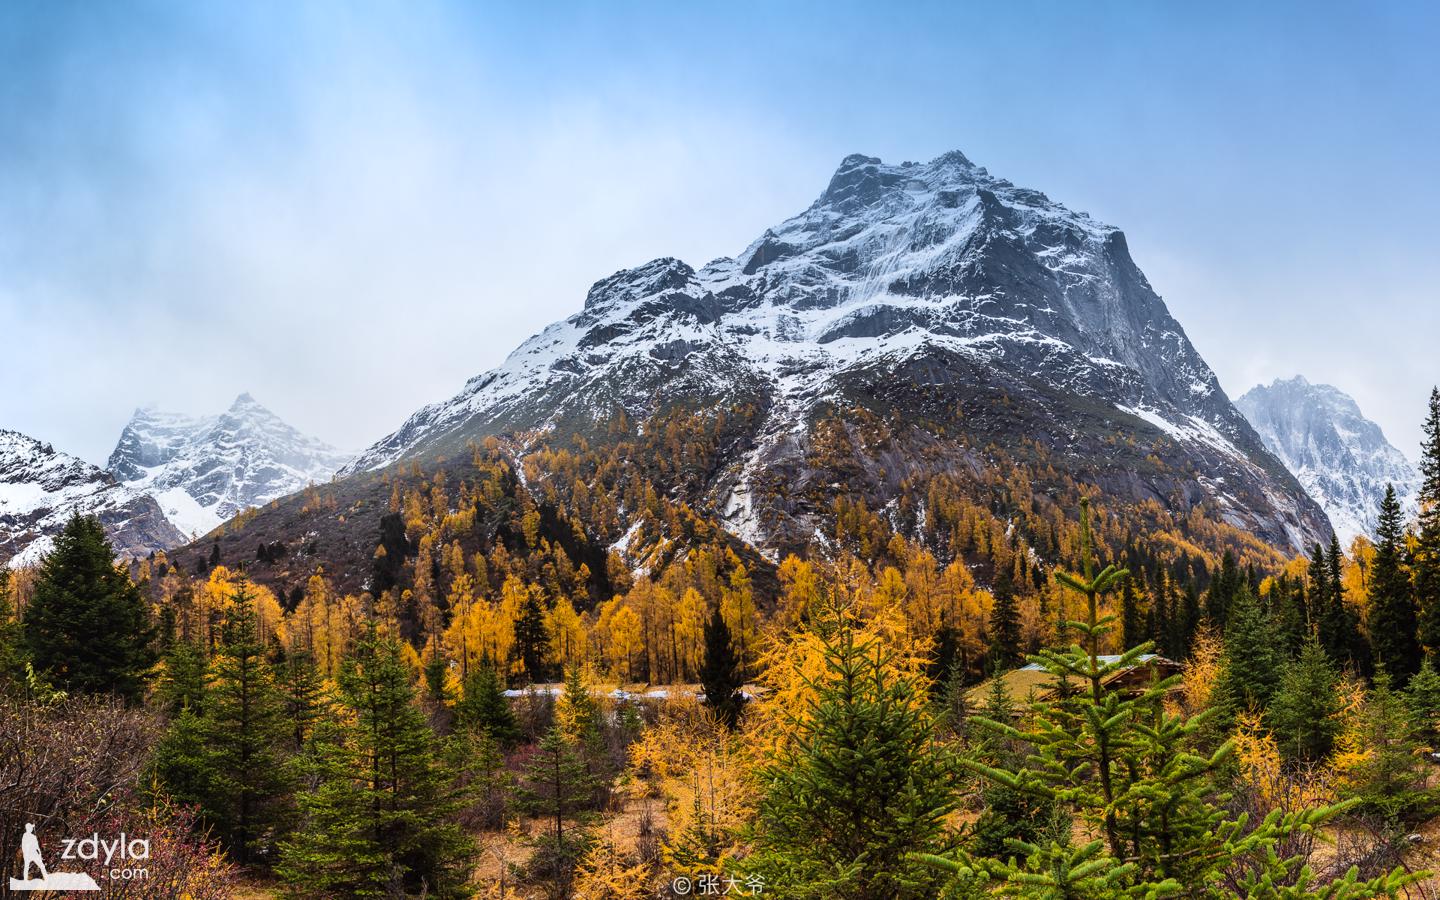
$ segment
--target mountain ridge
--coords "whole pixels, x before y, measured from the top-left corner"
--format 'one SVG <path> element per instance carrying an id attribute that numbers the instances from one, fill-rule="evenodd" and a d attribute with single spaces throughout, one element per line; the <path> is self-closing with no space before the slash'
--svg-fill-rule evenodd
<path id="1" fill-rule="evenodd" d="M 184 535 L 171 524 L 152 496 L 120 484 L 111 474 L 77 457 L 58 451 L 50 444 L 15 431 L 0 429 L 0 565 L 23 566 L 37 563 L 49 549 L 54 538 L 73 514 L 96 515 L 105 527 L 117 552 L 123 556 L 139 556 L 184 542 Z"/>
<path id="2" fill-rule="evenodd" d="M 259 506 L 329 478 L 350 456 L 288 425 L 246 392 L 239 395 L 225 412 L 211 416 L 193 416 L 162 411 L 153 406 L 138 408 L 124 429 L 105 467 L 121 481 L 155 496 L 177 527 L 192 538 L 209 532 L 245 508 Z"/>
<path id="3" fill-rule="evenodd" d="M 735 257 L 722 257 L 699 268 L 663 257 L 600 279 L 588 291 L 581 311 L 526 340 L 498 367 L 472 378 L 456 396 L 424 407 L 342 470 L 342 476 L 451 452 L 486 434 L 555 430 L 585 432 L 618 409 L 642 423 L 673 397 L 704 407 L 744 402 L 764 411 L 747 453 L 730 461 L 704 498 L 735 531 L 760 544 L 785 544 L 813 530 L 813 517 L 755 508 L 753 486 L 760 469 L 791 459 L 819 410 L 854 398 L 854 381 L 904 369 L 973 368 L 972 381 L 1005 382 L 1002 393 L 1067 395 L 1145 438 L 1182 446 L 1174 460 L 1198 470 L 1176 501 L 1185 506 L 1204 498 L 1228 521 L 1296 551 L 1330 529 L 1328 521 L 1225 395 L 1217 380 L 1130 256 L 1123 232 L 997 177 L 953 151 L 925 164 L 888 165 L 861 153 L 846 157 L 812 206 L 765 232 Z M 1174 501 L 1153 485 L 1138 492 Z"/>

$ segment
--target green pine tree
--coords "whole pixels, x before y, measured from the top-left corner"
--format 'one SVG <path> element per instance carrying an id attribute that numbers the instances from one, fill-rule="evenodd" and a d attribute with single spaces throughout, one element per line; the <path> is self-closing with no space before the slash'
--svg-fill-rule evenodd
<path id="1" fill-rule="evenodd" d="M 210 750 L 206 743 L 206 730 L 197 704 L 183 706 L 158 741 L 149 762 L 147 783 L 157 785 L 171 801 L 202 808 L 215 793 L 214 780 L 217 773 Z"/>
<path id="2" fill-rule="evenodd" d="M 1317 623 L 1317 633 L 1321 646 L 1339 666 L 1348 668 L 1362 675 L 1368 675 L 1373 669 L 1369 643 L 1361 630 L 1359 614 L 1345 598 L 1342 576 L 1343 558 L 1338 539 L 1333 534 L 1329 550 L 1323 557 L 1322 579 L 1312 587 L 1312 593 L 1319 598 L 1320 613 Z"/>
<path id="3" fill-rule="evenodd" d="M 1228 696 L 1242 709 L 1251 708 L 1263 711 L 1267 708 L 1277 685 L 1283 659 L 1276 641 L 1276 625 L 1269 613 L 1247 589 L 1240 592 L 1232 603 L 1230 624 L 1224 635 L 1224 666 L 1221 678 Z"/>
<path id="4" fill-rule="evenodd" d="M 247 864 L 265 857 L 289 813 L 287 802 L 295 787 L 283 748 L 289 736 L 283 697 L 277 688 L 258 633 L 257 620 L 248 586 L 242 579 L 225 620 L 205 691 L 202 730 L 211 757 L 213 792 L 202 805 L 206 817 L 238 862 Z"/>
<path id="5" fill-rule="evenodd" d="M 1428 406 L 1420 464 L 1422 480 L 1419 496 L 1420 515 L 1416 547 L 1413 560 L 1415 590 L 1420 619 L 1421 641 L 1432 657 L 1440 652 L 1440 389 L 1432 389 Z"/>
<path id="6" fill-rule="evenodd" d="M 1422 652 L 1417 635 L 1417 614 L 1410 577 L 1404 566 L 1405 542 L 1402 510 L 1393 485 L 1388 485 L 1380 507 L 1375 538 L 1376 549 L 1370 588 L 1369 627 L 1375 660 L 1402 686 L 1420 669 Z"/>
<path id="7" fill-rule="evenodd" d="M 1426 786 L 1428 765 L 1419 755 L 1405 696 L 1393 690 L 1387 673 L 1382 670 L 1378 674 L 1356 717 L 1354 741 L 1368 751 L 1347 773 L 1353 795 L 1361 800 L 1360 811 L 1376 814 L 1390 831 L 1415 824 L 1421 814 L 1433 814 L 1433 791 Z"/>
<path id="8" fill-rule="evenodd" d="M 584 823 L 597 784 L 580 749 L 558 725 L 548 730 L 536 747 L 521 781 L 518 799 L 522 808 L 545 821 L 545 830 L 532 842 L 533 855 L 526 869 L 527 879 L 544 885 L 548 897 L 564 900 L 569 897 L 576 867 L 593 841 Z"/>
<path id="9" fill-rule="evenodd" d="M 939 873 L 916 857 L 921 853 L 946 853 L 957 841 L 944 824 L 958 799 L 948 785 L 952 760 L 944 745 L 935 740 L 934 723 L 921 699 L 927 690 L 920 678 L 891 675 L 893 652 L 873 641 L 861 641 L 851 621 L 843 620 L 823 634 L 826 670 L 816 685 L 817 696 L 809 713 L 796 723 L 798 731 L 779 756 L 757 772 L 761 793 L 754 830 L 755 851 L 744 863 L 745 869 L 795 897 L 843 897 L 855 900 L 903 900 L 935 897 L 940 885 Z"/>
<path id="10" fill-rule="evenodd" d="M 436 740 L 424 717 L 398 641 L 372 632 L 362 639 L 340 673 L 341 720 L 353 719 L 353 725 L 324 720 L 314 739 L 308 772 L 316 787 L 300 796 L 302 820 L 298 833 L 282 847 L 281 873 L 295 893 L 306 896 L 388 896 L 387 891 L 425 892 L 439 898 L 470 896 L 469 869 L 475 848 L 454 819 L 466 798 L 456 790 L 455 777 L 437 759 Z M 335 857 L 334 846 L 355 848 L 354 861 Z"/>
<path id="11" fill-rule="evenodd" d="M 202 648 L 189 641 L 180 640 L 172 642 L 163 660 L 163 668 L 156 687 L 156 698 L 162 710 L 171 716 L 177 716 L 182 709 L 190 708 L 198 713 L 201 709 L 209 663 Z"/>
<path id="12" fill-rule="evenodd" d="M 1341 707 L 1339 692 L 1339 676 L 1328 654 L 1313 639 L 1307 642 L 1296 659 L 1286 664 L 1280 675 L 1279 686 L 1269 710 L 1268 718 L 1283 756 L 1291 762 L 1324 760 L 1331 752 L 1340 726 L 1338 717 Z"/>
<path id="13" fill-rule="evenodd" d="M 462 687 L 462 696 L 455 706 L 456 725 L 463 730 L 486 731 L 500 746 L 512 746 L 519 738 L 519 731 L 513 711 L 503 692 L 503 684 L 497 673 L 489 666 L 476 666 L 467 676 Z"/>
<path id="14" fill-rule="evenodd" d="M 742 690 L 743 680 L 739 658 L 735 651 L 730 632 L 718 603 L 712 610 L 711 615 L 704 627 L 704 639 L 705 653 L 699 676 L 706 703 L 727 725 L 734 727 L 743 704 Z"/>
<path id="15" fill-rule="evenodd" d="M 61 689 L 74 693 L 111 693 L 131 701 L 140 700 L 157 657 L 152 647 L 153 633 L 139 589 L 116 564 L 115 555 L 98 518 L 72 516 L 43 562 L 24 621 L 25 645 L 35 668 Z"/>
<path id="16" fill-rule="evenodd" d="M 302 826 L 283 842 L 277 871 L 287 884 L 287 895 L 308 900 L 329 900 L 336 897 L 357 898 L 386 898 L 397 867 L 374 826 L 383 797 L 370 781 L 358 774 L 367 762 L 349 727 L 328 717 L 318 721 L 306 748 L 304 768 L 311 787 L 297 796 Z"/>
<path id="17" fill-rule="evenodd" d="M 990 639 L 989 654 L 989 667 L 992 672 L 1010 670 L 1020 661 L 1022 636 L 1020 613 L 1017 602 L 1013 582 L 1008 571 L 1003 570 L 997 575 L 994 586 L 994 601 L 989 624 Z"/>
<path id="18" fill-rule="evenodd" d="M 302 650 L 286 655 L 275 674 L 289 734 L 288 746 L 292 753 L 299 753 L 309 746 L 318 723 L 330 713 L 330 698 L 311 654 Z"/>
<path id="19" fill-rule="evenodd" d="M 1433 751 L 1440 743 L 1440 674 L 1436 671 L 1433 660 L 1427 656 L 1420 670 L 1410 681 L 1406 689 L 1406 700 L 1415 737 L 1424 746 Z"/>

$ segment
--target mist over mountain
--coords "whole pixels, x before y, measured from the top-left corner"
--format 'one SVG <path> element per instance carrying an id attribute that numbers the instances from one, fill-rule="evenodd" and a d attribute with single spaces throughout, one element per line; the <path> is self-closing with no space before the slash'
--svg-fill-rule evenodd
<path id="1" fill-rule="evenodd" d="M 124 429 L 106 467 L 120 481 L 155 497 L 175 526 L 191 538 L 210 531 L 243 509 L 262 505 L 310 485 L 327 481 L 349 456 L 293 428 L 247 394 L 241 394 L 222 415 L 195 417 L 148 408 L 138 409 Z"/>

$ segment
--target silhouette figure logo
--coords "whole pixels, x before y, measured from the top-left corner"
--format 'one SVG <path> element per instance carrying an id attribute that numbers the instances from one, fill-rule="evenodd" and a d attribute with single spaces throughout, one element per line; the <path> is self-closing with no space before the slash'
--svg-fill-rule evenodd
<path id="1" fill-rule="evenodd" d="M 99 886 L 91 876 L 83 872 L 49 872 L 46 867 L 34 824 L 28 822 L 21 840 L 22 862 L 22 878 L 9 878 L 10 891 L 99 891 Z M 39 878 L 32 878 L 32 870 L 38 870 Z"/>

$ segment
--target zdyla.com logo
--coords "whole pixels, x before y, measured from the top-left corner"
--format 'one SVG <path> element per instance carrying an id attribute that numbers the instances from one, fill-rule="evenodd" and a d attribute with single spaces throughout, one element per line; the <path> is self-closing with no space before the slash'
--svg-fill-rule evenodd
<path id="1" fill-rule="evenodd" d="M 150 854 L 149 839 L 130 839 L 122 832 L 118 838 L 104 839 L 97 833 L 81 839 L 66 838 L 61 841 L 60 865 L 85 864 L 92 866 L 103 864 L 103 876 L 116 880 L 135 880 L 148 878 L 148 870 L 144 865 Z M 11 877 L 8 884 L 11 891 L 99 891 L 100 887 L 92 876 L 84 871 L 49 871 L 33 823 L 27 823 L 21 842 L 21 878 Z"/>

